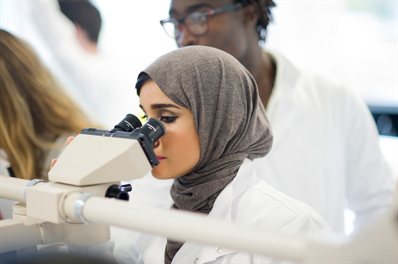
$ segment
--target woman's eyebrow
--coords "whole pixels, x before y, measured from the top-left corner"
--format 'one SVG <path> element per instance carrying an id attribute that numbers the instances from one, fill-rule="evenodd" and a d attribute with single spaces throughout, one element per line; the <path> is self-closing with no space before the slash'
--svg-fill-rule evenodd
<path id="1" fill-rule="evenodd" d="M 151 107 L 151 109 L 156 109 L 171 108 L 175 108 L 180 109 L 180 107 L 176 105 L 172 104 L 152 104 Z"/>
<path id="2" fill-rule="evenodd" d="M 180 109 L 180 107 L 176 105 L 172 104 L 166 104 L 158 103 L 160 104 L 155 104 L 151 105 L 151 109 L 155 109 L 155 110 L 159 109 L 172 108 Z M 145 112 L 145 109 L 144 108 L 140 103 L 139 107 Z"/>

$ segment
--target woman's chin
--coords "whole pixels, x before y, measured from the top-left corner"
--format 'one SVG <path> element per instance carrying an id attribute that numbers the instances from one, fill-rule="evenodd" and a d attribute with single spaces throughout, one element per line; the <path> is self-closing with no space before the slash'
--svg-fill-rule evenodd
<path id="1" fill-rule="evenodd" d="M 154 178 L 161 180 L 171 179 L 176 178 L 172 176 L 168 173 L 166 173 L 160 169 L 156 167 L 154 168 L 153 168 L 151 172 Z"/>

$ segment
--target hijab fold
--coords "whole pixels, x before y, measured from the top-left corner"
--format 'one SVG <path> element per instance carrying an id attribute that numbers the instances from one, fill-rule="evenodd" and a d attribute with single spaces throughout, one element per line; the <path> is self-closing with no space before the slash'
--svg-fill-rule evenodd
<path id="1" fill-rule="evenodd" d="M 245 67 L 238 62 L 234 57 L 218 49 L 202 46 L 191 46 L 178 49 L 162 56 L 140 73 L 139 77 L 146 73 L 172 101 L 192 111 L 200 142 L 200 160 L 192 172 L 174 180 L 171 190 L 171 196 L 174 202 L 173 207 L 177 209 L 208 214 L 220 192 L 233 180 L 245 158 L 253 159 L 264 156 L 269 152 L 272 144 L 272 136 L 269 124 L 259 97 L 255 80 Z M 170 263 L 183 243 L 168 240 L 165 253 L 165 263 Z"/>

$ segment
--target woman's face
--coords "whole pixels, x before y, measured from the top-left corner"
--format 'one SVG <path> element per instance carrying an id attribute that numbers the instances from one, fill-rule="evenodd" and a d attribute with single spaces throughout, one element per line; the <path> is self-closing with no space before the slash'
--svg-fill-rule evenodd
<path id="1" fill-rule="evenodd" d="M 153 167 L 152 172 L 153 176 L 159 179 L 173 179 L 184 175 L 192 171 L 199 161 L 200 155 L 200 146 L 199 137 L 195 127 L 193 116 L 190 110 L 175 103 L 166 96 L 154 81 L 147 81 L 142 87 L 140 93 L 140 106 L 146 114 L 147 118 L 156 118 L 164 123 L 166 130 L 165 135 L 161 137 L 155 145 L 154 150 L 156 155 L 160 162 L 157 166 Z"/>

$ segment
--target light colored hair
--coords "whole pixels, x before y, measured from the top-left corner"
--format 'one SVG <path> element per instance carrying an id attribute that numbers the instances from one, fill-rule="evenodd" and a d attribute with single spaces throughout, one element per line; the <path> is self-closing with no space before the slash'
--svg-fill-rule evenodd
<path id="1" fill-rule="evenodd" d="M 83 128 L 95 125 L 90 122 L 67 94 L 57 84 L 50 73 L 29 46 L 23 41 L 4 30 L 0 29 L 0 148 L 5 151 L 16 177 L 26 179 L 41 178 L 44 169 L 49 168 L 50 164 L 44 164 L 47 154 L 56 147 L 55 141 L 62 136 L 72 135 L 77 133 Z"/>

